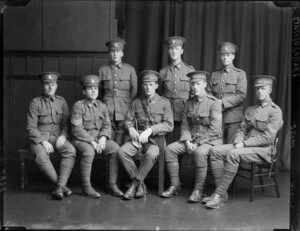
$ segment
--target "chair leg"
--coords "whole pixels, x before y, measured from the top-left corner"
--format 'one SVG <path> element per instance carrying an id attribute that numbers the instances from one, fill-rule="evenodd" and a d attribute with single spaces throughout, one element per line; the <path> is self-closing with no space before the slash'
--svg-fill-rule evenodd
<path id="1" fill-rule="evenodd" d="M 252 202 L 254 198 L 254 177 L 255 169 L 256 165 L 255 164 L 251 164 L 251 177 L 250 181 L 251 179 L 250 190 L 250 202 Z"/>
<path id="2" fill-rule="evenodd" d="M 159 156 L 159 181 L 158 194 L 161 195 L 164 190 L 164 170 L 165 172 L 164 164 L 164 160 L 165 162 L 164 158 L 165 158 L 163 153 L 162 155 L 162 151 Z"/>
<path id="3" fill-rule="evenodd" d="M 25 190 L 25 160 L 22 158 L 21 157 L 20 163 L 21 175 L 21 179 L 20 186 L 23 191 Z"/>
<path id="4" fill-rule="evenodd" d="M 275 189 L 277 197 L 279 198 L 280 196 L 279 186 L 278 185 L 277 175 L 276 173 L 274 177 L 273 177 L 275 185 Z"/>
<path id="5" fill-rule="evenodd" d="M 261 186 L 262 184 L 263 186 L 264 182 L 263 176 L 259 176 L 259 180 Z M 265 193 L 265 191 L 264 187 L 259 187 L 261 188 L 261 192 L 264 193 Z M 259 169 L 259 174 L 263 173 L 262 172 L 262 170 L 260 167 Z"/>

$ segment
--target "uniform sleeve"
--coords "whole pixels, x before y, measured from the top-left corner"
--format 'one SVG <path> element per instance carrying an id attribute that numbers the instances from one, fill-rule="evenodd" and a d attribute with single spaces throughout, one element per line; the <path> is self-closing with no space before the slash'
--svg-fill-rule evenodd
<path id="1" fill-rule="evenodd" d="M 244 116 L 243 119 L 238 130 L 237 130 L 233 143 L 236 144 L 244 141 L 245 136 L 247 132 L 247 124 Z"/>
<path id="2" fill-rule="evenodd" d="M 104 94 L 104 90 L 103 83 L 104 85 L 103 80 L 103 74 L 104 76 L 103 72 L 103 68 L 101 66 L 98 71 L 98 75 L 100 80 L 99 89 L 99 99 L 102 100 L 103 100 Z"/>
<path id="3" fill-rule="evenodd" d="M 163 113 L 162 123 L 156 124 L 151 126 L 152 132 L 152 133 L 154 136 L 159 134 L 162 133 L 168 132 L 172 132 L 174 127 L 173 114 L 173 112 L 169 100 L 166 100 L 164 104 L 163 110 L 164 114 Z"/>
<path id="4" fill-rule="evenodd" d="M 62 129 L 62 131 L 61 135 L 63 135 L 67 137 L 68 137 L 69 129 L 70 128 L 69 123 L 70 122 L 69 119 L 70 119 L 69 114 L 69 109 L 66 101 L 63 98 L 62 109 L 63 114 L 63 118 L 62 125 L 63 123 Z"/>
<path id="5" fill-rule="evenodd" d="M 191 130 L 188 120 L 188 101 L 185 106 L 184 110 L 181 117 L 181 132 L 180 141 L 191 141 L 192 139 L 190 130 Z"/>
<path id="6" fill-rule="evenodd" d="M 210 110 L 210 121 L 207 133 L 208 133 L 208 137 L 206 138 L 220 137 L 222 130 L 222 107 L 220 102 L 218 101 L 214 101 Z"/>
<path id="7" fill-rule="evenodd" d="M 269 145 L 273 144 L 274 141 L 278 131 L 282 126 L 283 124 L 282 116 L 282 112 L 280 108 L 276 108 L 271 114 L 266 127 L 263 133 L 259 135 L 254 137 L 250 137 L 249 139 L 244 140 L 244 143 L 246 147 L 251 147 L 260 146 Z"/>
<path id="8" fill-rule="evenodd" d="M 224 96 L 222 99 L 223 109 L 225 109 L 238 106 L 239 105 L 244 102 L 245 99 L 247 94 L 247 81 L 246 74 L 243 70 L 239 75 L 236 88 L 236 92 L 234 95 Z"/>
<path id="9" fill-rule="evenodd" d="M 130 108 L 127 113 L 126 116 L 124 123 L 125 129 L 129 130 L 129 128 L 134 127 L 135 127 L 134 122 L 136 118 L 135 114 L 136 108 L 135 110 L 136 106 L 136 101 L 132 101 L 134 102 L 132 103 Z"/>
<path id="10" fill-rule="evenodd" d="M 38 109 L 37 104 L 33 99 L 30 103 L 28 112 L 27 113 L 27 125 L 26 129 L 28 134 L 28 137 L 30 141 L 36 144 L 38 144 L 44 141 L 46 141 L 45 140 L 38 129 Z"/>
<path id="11" fill-rule="evenodd" d="M 206 90 L 207 93 L 213 95 L 212 93 L 212 89 L 211 85 L 212 87 L 213 73 L 211 76 L 210 74 L 209 81 L 207 81 L 207 85 Z"/>
<path id="12" fill-rule="evenodd" d="M 72 109 L 71 116 L 71 127 L 72 133 L 76 139 L 90 143 L 92 143 L 93 140 L 94 142 L 94 137 L 93 137 L 84 129 L 83 122 L 83 107 L 76 103 L 75 104 Z"/>
<path id="13" fill-rule="evenodd" d="M 138 90 L 138 85 L 136 72 L 134 68 L 132 68 L 130 79 L 131 83 L 131 89 L 130 93 L 131 95 L 131 99 L 135 98 Z"/>
<path id="14" fill-rule="evenodd" d="M 105 136 L 109 139 L 111 139 L 112 133 L 111 122 L 109 116 L 108 110 L 106 106 L 107 105 L 103 105 L 103 113 L 105 117 L 104 122 L 103 120 L 103 125 L 99 133 L 99 139 L 101 136 Z"/>

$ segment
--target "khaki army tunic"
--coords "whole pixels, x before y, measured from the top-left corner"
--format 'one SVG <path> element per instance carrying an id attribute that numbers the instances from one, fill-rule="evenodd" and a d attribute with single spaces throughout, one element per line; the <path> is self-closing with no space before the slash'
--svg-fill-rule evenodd
<path id="1" fill-rule="evenodd" d="M 67 104 L 64 98 L 55 94 L 53 97 L 47 97 L 43 96 L 35 97 L 30 103 L 29 110 L 27 114 L 27 130 L 30 142 L 34 144 L 38 144 L 44 141 L 48 141 L 51 137 L 51 143 L 55 142 L 55 141 L 60 135 L 64 135 L 68 137 L 69 126 L 68 121 L 69 116 L 69 112 Z"/>
<path id="2" fill-rule="evenodd" d="M 184 141 L 188 140 L 201 145 L 205 143 L 213 145 L 221 144 L 222 138 L 222 111 L 220 102 L 213 96 L 207 94 L 199 99 L 195 97 L 188 100 L 184 111 L 182 115 L 181 128 L 181 134 L 180 141 Z"/>
<path id="3" fill-rule="evenodd" d="M 170 100 L 173 112 L 174 121 L 181 121 L 181 115 L 184 109 L 186 100 L 189 98 L 190 94 L 190 82 L 189 84 L 190 78 L 186 75 L 196 69 L 182 62 L 175 66 L 171 64 L 160 70 L 160 73 L 162 77 L 161 95 L 165 97 Z"/>
<path id="4" fill-rule="evenodd" d="M 99 142 L 98 141 L 101 136 L 106 136 L 109 140 L 111 137 L 111 125 L 107 108 L 105 104 L 98 100 L 95 101 L 92 105 L 85 100 L 80 100 L 75 103 L 72 109 L 71 118 L 72 130 L 73 136 L 74 134 L 75 139 L 89 143 L 93 141 Z"/>
<path id="5" fill-rule="evenodd" d="M 137 76 L 135 70 L 131 65 L 125 63 L 121 63 L 117 65 L 112 64 L 101 66 L 98 72 L 100 79 L 100 98 L 106 105 L 108 109 L 111 121 L 120 121 L 124 120 L 127 113 L 131 105 L 133 99 L 137 93 Z"/>
<path id="6" fill-rule="evenodd" d="M 223 118 L 223 123 L 233 123 L 242 121 L 243 115 L 243 103 L 246 97 L 247 93 L 247 82 L 246 73 L 242 70 L 237 68 L 232 65 L 232 66 L 227 69 L 221 69 L 217 71 L 212 73 L 210 83 L 207 87 L 207 92 L 210 93 L 217 98 L 222 100 Z"/>
<path id="7" fill-rule="evenodd" d="M 265 158 L 267 161 L 270 160 L 271 149 L 275 139 L 278 131 L 283 125 L 282 114 L 280 107 L 275 104 L 272 100 L 268 100 L 270 101 L 264 103 L 249 107 L 245 112 L 244 118 L 234 140 L 234 144 L 235 143 L 243 142 L 245 147 L 251 148 L 254 152 Z"/>
<path id="8" fill-rule="evenodd" d="M 149 100 L 146 98 L 138 98 L 133 101 L 131 108 L 128 112 L 125 122 L 125 126 L 128 130 L 130 127 L 134 127 L 138 130 L 143 131 L 148 128 L 152 128 L 152 135 L 150 136 L 164 135 L 168 132 L 171 132 L 173 129 L 173 114 L 169 100 L 156 94 L 153 98 Z"/>

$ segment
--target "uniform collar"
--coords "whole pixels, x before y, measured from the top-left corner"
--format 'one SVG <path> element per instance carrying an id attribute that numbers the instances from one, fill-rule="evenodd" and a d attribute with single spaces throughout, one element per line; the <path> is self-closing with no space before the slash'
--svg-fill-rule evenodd
<path id="1" fill-rule="evenodd" d="M 232 65 L 231 65 L 227 67 L 223 67 L 223 70 L 225 73 L 229 73 L 234 67 L 233 63 Z"/>
<path id="2" fill-rule="evenodd" d="M 196 102 L 200 103 L 207 97 L 207 93 L 205 93 L 205 94 L 198 98 L 196 95 L 195 98 Z"/>
<path id="3" fill-rule="evenodd" d="M 114 69 L 118 69 L 116 68 L 121 69 L 122 65 L 123 65 L 122 62 L 121 62 L 117 64 L 116 65 L 111 62 L 110 64 L 113 70 Z"/>
<path id="4" fill-rule="evenodd" d="M 143 101 L 148 104 L 152 104 L 158 101 L 158 95 L 156 92 L 155 95 L 153 97 L 149 98 L 145 97 Z"/>
<path id="5" fill-rule="evenodd" d="M 270 99 L 264 102 L 259 104 L 262 108 L 263 108 L 271 104 L 272 102 L 272 100 Z"/>
<path id="6" fill-rule="evenodd" d="M 47 102 L 52 101 L 50 102 L 54 102 L 55 98 L 55 95 L 51 96 L 52 97 L 48 97 L 44 95 L 41 97 Z"/>
<path id="7" fill-rule="evenodd" d="M 172 63 L 171 65 L 175 67 L 173 68 L 176 68 L 178 71 L 183 65 L 182 59 L 177 65 L 176 63 L 176 65 Z"/>
<path id="8" fill-rule="evenodd" d="M 88 107 L 92 107 L 93 106 L 98 107 L 97 102 L 96 104 L 96 100 L 94 103 L 89 102 L 86 98 L 84 101 L 85 103 Z"/>

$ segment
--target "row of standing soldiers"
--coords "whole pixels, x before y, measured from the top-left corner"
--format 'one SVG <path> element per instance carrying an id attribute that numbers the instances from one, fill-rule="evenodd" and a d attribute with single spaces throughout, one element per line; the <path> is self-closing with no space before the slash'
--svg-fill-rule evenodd
<path id="1" fill-rule="evenodd" d="M 194 155 L 195 173 L 194 189 L 188 199 L 189 202 L 204 202 L 209 208 L 218 208 L 227 201 L 227 187 L 231 182 L 241 159 L 239 153 L 244 153 L 248 162 L 262 160 L 270 161 L 269 150 L 278 130 L 282 125 L 281 109 L 270 98 L 273 80 L 272 76 L 255 76 L 255 88 L 268 88 L 265 94 L 257 92 L 257 97 L 263 106 L 248 108 L 243 117 L 243 103 L 247 94 L 247 79 L 244 71 L 233 66 L 237 46 L 229 42 L 222 42 L 218 48 L 222 65 L 221 69 L 213 72 L 209 80 L 207 72 L 196 70 L 182 61 L 184 38 L 177 36 L 165 39 L 171 63 L 159 72 L 146 70 L 139 74 L 143 95 L 136 98 L 138 88 L 136 70 L 130 65 L 122 62 L 125 41 L 117 39 L 105 43 L 109 50 L 109 64 L 100 67 L 98 75 L 86 75 L 81 80 L 83 99 L 74 103 L 70 117 L 67 104 L 63 97 L 56 95 L 57 83 L 60 74 L 55 72 L 46 72 L 39 75 L 42 82 L 42 96 L 34 98 L 31 102 L 27 116 L 27 128 L 31 150 L 36 157 L 35 161 L 39 167 L 56 186 L 52 194 L 57 199 L 61 199 L 65 196 L 69 196 L 73 193 L 66 185 L 75 162 L 77 152 L 80 156 L 80 169 L 83 195 L 92 198 L 97 198 L 101 195 L 91 185 L 90 179 L 93 160 L 95 155 L 106 154 L 109 160 L 109 174 L 107 187 L 111 194 L 128 200 L 145 196 L 148 192 L 144 180 L 156 161 L 159 154 L 157 139 L 158 135 L 166 135 L 167 145 L 165 158 L 172 185 L 161 196 L 167 198 L 178 195 L 180 190 L 178 155 L 186 153 Z M 203 187 L 207 170 L 207 156 L 214 153 L 215 158 L 211 157 L 214 161 L 211 165 L 216 184 L 216 191 L 212 196 L 203 198 Z M 117 183 L 119 163 L 121 163 L 131 179 L 131 183 L 125 194 L 120 190 Z M 61 155 L 60 169 L 57 175 L 48 155 L 55 151 Z M 140 166 L 136 166 L 133 157 L 142 151 L 143 155 Z M 223 162 L 231 164 L 228 169 L 224 169 Z M 249 146 L 263 146 L 258 150 Z M 252 136 L 256 136 L 255 140 L 247 142 Z M 233 150 L 235 156 L 228 160 Z"/>

